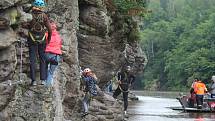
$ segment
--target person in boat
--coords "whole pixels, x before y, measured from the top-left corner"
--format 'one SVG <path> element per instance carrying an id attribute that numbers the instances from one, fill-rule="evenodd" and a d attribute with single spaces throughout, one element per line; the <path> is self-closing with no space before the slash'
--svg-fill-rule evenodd
<path id="1" fill-rule="evenodd" d="M 203 102 L 203 98 L 205 93 L 207 93 L 207 89 L 205 84 L 199 79 L 198 79 L 196 83 L 194 85 L 194 91 L 196 95 L 197 108 L 200 109 L 202 108 Z"/>
<path id="2" fill-rule="evenodd" d="M 189 101 L 189 107 L 192 107 L 193 108 L 196 101 L 195 102 L 196 98 L 196 95 L 194 91 L 194 86 L 198 80 L 198 78 L 195 78 L 193 81 L 193 82 L 191 86 L 190 93 L 190 97 L 188 101 Z"/>
<path id="3" fill-rule="evenodd" d="M 215 76 L 212 76 L 211 81 L 212 79 L 213 83 L 211 87 L 211 92 L 210 90 L 211 94 L 211 98 L 215 98 Z"/>

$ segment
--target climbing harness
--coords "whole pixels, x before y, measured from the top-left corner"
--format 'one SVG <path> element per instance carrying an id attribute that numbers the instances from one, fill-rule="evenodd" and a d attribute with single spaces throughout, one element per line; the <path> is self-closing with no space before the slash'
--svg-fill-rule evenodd
<path id="1" fill-rule="evenodd" d="M 33 40 L 35 42 L 41 42 L 39 43 L 44 42 L 46 36 L 45 35 L 45 34 L 41 37 L 37 35 L 34 35 L 34 37 L 30 31 L 29 34 L 29 35 L 32 41 Z"/>
<path id="2" fill-rule="evenodd" d="M 123 92 L 129 92 L 129 87 L 127 90 L 123 90 L 121 86 L 121 85 L 125 84 L 123 85 L 128 85 L 128 82 L 127 83 L 126 82 L 124 83 L 118 84 L 118 86 L 122 93 Z M 123 77 L 127 79 L 127 82 L 128 80 L 128 76 L 125 72 L 125 77 Z M 121 76 L 119 77 L 120 79 L 118 80 L 121 80 Z"/>
<path id="3" fill-rule="evenodd" d="M 122 90 L 120 91 L 124 93 L 129 92 L 129 88 L 128 90 L 123 90 L 119 84 L 119 89 Z"/>

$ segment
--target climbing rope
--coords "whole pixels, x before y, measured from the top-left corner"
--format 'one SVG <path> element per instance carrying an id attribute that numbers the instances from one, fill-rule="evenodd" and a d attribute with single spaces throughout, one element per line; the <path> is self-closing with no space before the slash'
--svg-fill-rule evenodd
<path id="1" fill-rule="evenodd" d="M 24 43 L 25 41 L 26 40 L 21 38 L 19 39 L 20 43 L 20 67 L 19 78 L 21 83 L 23 80 L 22 75 L 23 69 L 22 71 L 23 67 L 23 61 L 22 63 L 23 59 L 23 44 L 26 44 Z"/>

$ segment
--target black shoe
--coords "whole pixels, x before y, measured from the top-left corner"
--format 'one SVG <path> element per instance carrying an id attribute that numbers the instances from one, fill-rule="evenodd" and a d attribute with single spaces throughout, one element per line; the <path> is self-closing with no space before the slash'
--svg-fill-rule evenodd
<path id="1" fill-rule="evenodd" d="M 198 105 L 197 108 L 198 109 L 202 109 L 202 105 Z"/>
<path id="2" fill-rule="evenodd" d="M 81 117 L 84 117 L 90 113 L 86 112 L 82 114 Z"/>

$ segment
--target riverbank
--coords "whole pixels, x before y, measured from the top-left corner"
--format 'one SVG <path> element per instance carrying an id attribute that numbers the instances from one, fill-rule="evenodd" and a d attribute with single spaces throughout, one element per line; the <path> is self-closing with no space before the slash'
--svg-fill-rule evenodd
<path id="1" fill-rule="evenodd" d="M 187 92 L 182 92 L 176 91 L 178 92 L 163 91 L 151 91 L 143 90 L 145 91 L 139 90 L 133 90 L 130 92 L 132 92 L 137 95 L 140 96 L 146 96 L 155 97 L 162 98 L 160 97 L 165 98 L 174 98 L 174 99 L 180 95 L 178 94 L 182 94 L 186 95 L 189 93 Z"/>

